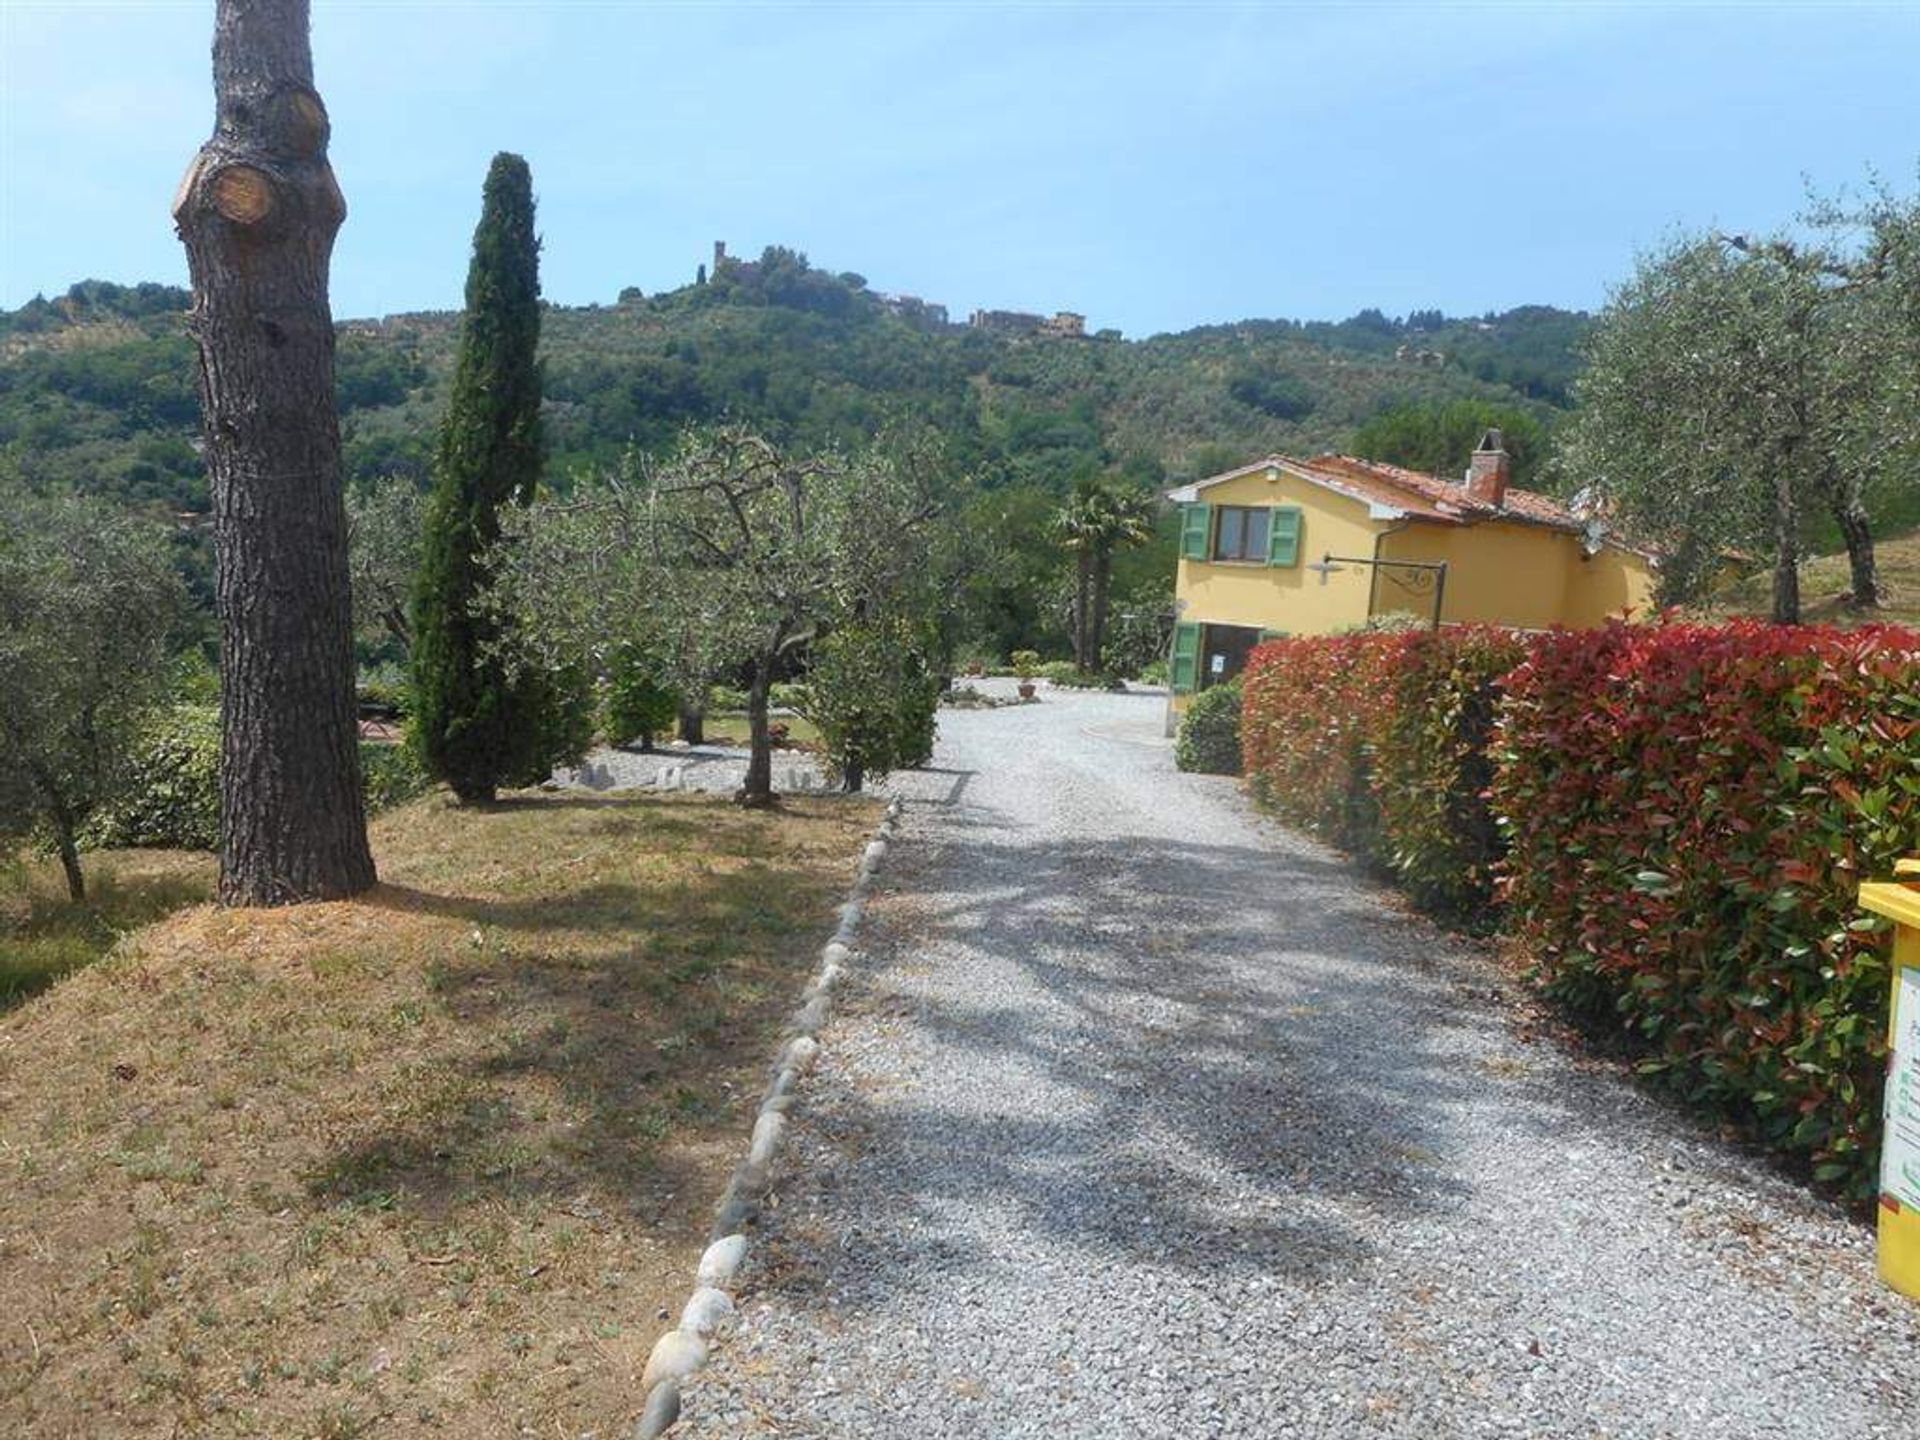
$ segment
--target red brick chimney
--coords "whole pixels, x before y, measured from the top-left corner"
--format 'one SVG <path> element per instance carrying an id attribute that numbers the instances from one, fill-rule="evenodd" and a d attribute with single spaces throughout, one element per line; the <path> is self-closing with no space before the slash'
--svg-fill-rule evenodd
<path id="1" fill-rule="evenodd" d="M 1512 460 L 1504 448 L 1502 432 L 1495 428 L 1487 431 L 1473 454 L 1465 482 L 1467 493 L 1472 499 L 1496 508 L 1502 507 L 1511 476 Z"/>

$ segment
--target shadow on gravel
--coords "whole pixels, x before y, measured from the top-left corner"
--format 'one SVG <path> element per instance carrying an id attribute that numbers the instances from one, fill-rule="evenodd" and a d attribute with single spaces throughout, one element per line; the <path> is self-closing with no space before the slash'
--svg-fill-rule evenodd
<path id="1" fill-rule="evenodd" d="M 836 1277 L 841 1305 L 884 1304 L 896 1277 L 923 1288 L 929 1268 L 959 1271 L 1006 1263 L 969 1247 L 966 1215 L 992 1211 L 1012 1229 L 1059 1241 L 1080 1262 L 1164 1266 L 1221 1276 L 1248 1270 L 1310 1286 L 1370 1259 L 1382 1217 L 1461 1207 L 1471 1190 L 1450 1164 L 1450 1115 L 1497 1081 L 1477 1060 L 1492 1013 L 1461 1003 L 1457 971 L 1436 961 L 1424 930 L 1367 906 L 1346 863 L 1264 849 L 1137 839 L 1025 847 L 972 839 L 975 826 L 1006 831 L 1002 817 L 946 813 L 910 866 L 939 898 L 903 905 L 912 929 L 874 999 L 932 1033 L 938 1050 L 924 1088 L 908 1104 L 859 1108 L 855 1149 L 887 1160 L 875 1167 L 842 1157 L 834 1183 L 861 1187 L 858 1213 L 876 1220 L 849 1240 L 861 1263 Z M 957 945 L 1009 968 L 978 1003 L 925 997 L 911 971 Z M 1548 1134 L 1565 1108 L 1545 1087 L 1514 1105 Z"/>

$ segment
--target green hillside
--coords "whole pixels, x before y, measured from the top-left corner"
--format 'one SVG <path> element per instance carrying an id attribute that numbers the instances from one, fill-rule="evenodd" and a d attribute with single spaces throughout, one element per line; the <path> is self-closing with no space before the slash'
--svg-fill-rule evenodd
<path id="1" fill-rule="evenodd" d="M 1149 484 L 1275 449 L 1308 453 L 1349 444 L 1357 427 L 1394 406 L 1473 399 L 1511 405 L 1549 419 L 1575 372 L 1586 316 L 1538 306 L 1468 321 L 1429 312 L 1397 321 L 1370 310 L 1341 323 L 1259 320 L 1143 339 L 1007 336 L 956 325 L 919 325 L 895 314 L 855 276 L 827 274 L 791 252 L 772 248 L 753 264 L 726 263 L 710 283 L 605 306 L 549 308 L 543 335 L 554 481 L 609 459 L 630 442 L 658 448 L 687 423 L 737 418 L 804 445 L 855 441 L 892 416 L 933 422 L 985 484 L 1060 489 L 1084 469 L 1120 467 Z M 84 282 L 60 298 L 0 314 L 0 459 L 35 480 L 199 512 L 207 502 L 198 456 L 194 360 L 179 289 Z M 341 324 L 339 384 L 350 474 L 423 473 L 455 338 L 458 316 L 429 312 Z"/>

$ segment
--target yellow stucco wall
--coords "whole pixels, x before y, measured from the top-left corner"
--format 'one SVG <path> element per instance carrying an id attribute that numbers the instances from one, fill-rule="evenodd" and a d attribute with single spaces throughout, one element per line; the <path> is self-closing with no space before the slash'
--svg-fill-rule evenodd
<path id="1" fill-rule="evenodd" d="M 1565 607 L 1569 567 L 1578 562 L 1579 546 L 1574 537 L 1535 526 L 1489 521 L 1467 526 L 1412 524 L 1382 538 L 1381 558 L 1448 563 L 1442 623 L 1496 623 L 1527 628 L 1545 628 L 1561 622 Z M 1383 573 L 1376 597 L 1376 610 L 1429 614 L 1430 597 L 1412 601 L 1400 598 L 1393 573 Z"/>
<path id="2" fill-rule="evenodd" d="M 1295 634 L 1322 634 L 1366 619 L 1369 587 L 1365 571 L 1352 570 L 1331 576 L 1323 587 L 1318 573 L 1305 567 L 1326 553 L 1371 556 L 1376 523 L 1368 519 L 1367 506 L 1281 471 L 1276 482 L 1255 473 L 1205 490 L 1203 500 L 1210 505 L 1297 506 L 1302 510 L 1298 565 L 1280 568 L 1252 562 L 1232 563 L 1179 560 L 1175 595 L 1186 602 L 1179 619 L 1202 624 L 1240 625 Z"/>
<path id="3" fill-rule="evenodd" d="M 1606 545 L 1593 558 L 1585 559 L 1569 580 L 1565 624 L 1576 629 L 1600 625 L 1609 617 L 1629 613 L 1632 619 L 1645 620 L 1655 613 L 1656 576 L 1649 561 L 1643 555 Z"/>
<path id="4" fill-rule="evenodd" d="M 1294 505 L 1303 511 L 1298 565 L 1291 567 L 1179 560 L 1176 579 L 1182 622 L 1241 625 L 1294 634 L 1322 634 L 1359 623 L 1373 613 L 1404 611 L 1424 617 L 1431 614 L 1431 591 L 1404 587 L 1389 570 L 1375 576 L 1367 567 L 1351 566 L 1322 580 L 1308 565 L 1327 553 L 1361 557 L 1381 558 L 1448 563 L 1443 623 L 1496 623 L 1524 628 L 1591 627 L 1630 608 L 1636 617 L 1650 614 L 1654 584 L 1652 568 L 1643 556 L 1611 546 L 1588 558 L 1578 536 L 1541 526 L 1492 519 L 1465 526 L 1370 518 L 1369 506 L 1280 470 L 1277 481 L 1255 472 L 1202 491 L 1202 500 L 1211 505 Z"/>

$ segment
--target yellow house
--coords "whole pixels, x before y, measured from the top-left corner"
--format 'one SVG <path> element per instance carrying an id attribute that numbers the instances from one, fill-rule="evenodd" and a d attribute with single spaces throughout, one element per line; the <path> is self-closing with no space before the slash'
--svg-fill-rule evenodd
<path id="1" fill-rule="evenodd" d="M 1330 633 L 1362 624 L 1371 617 L 1400 611 L 1439 624 L 1479 622 L 1534 629 L 1595 626 L 1610 616 L 1649 611 L 1655 584 L 1653 557 L 1607 534 L 1597 517 L 1579 515 L 1555 500 L 1510 486 L 1511 461 L 1497 429 L 1484 437 L 1460 483 L 1386 464 L 1333 454 L 1303 461 L 1275 455 L 1169 492 L 1182 507 L 1182 541 L 1176 581 L 1177 622 L 1170 678 L 1176 696 L 1231 680 L 1263 637 Z"/>

